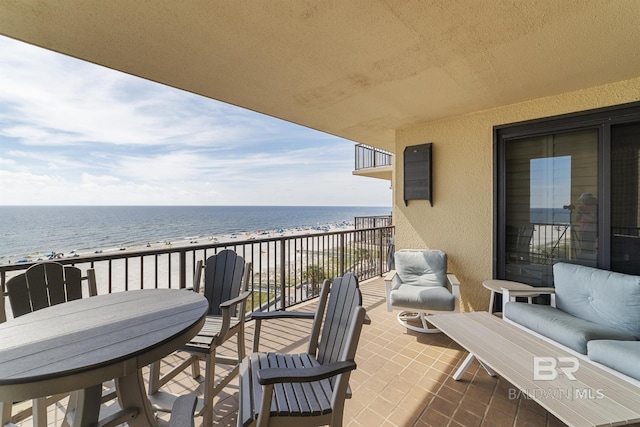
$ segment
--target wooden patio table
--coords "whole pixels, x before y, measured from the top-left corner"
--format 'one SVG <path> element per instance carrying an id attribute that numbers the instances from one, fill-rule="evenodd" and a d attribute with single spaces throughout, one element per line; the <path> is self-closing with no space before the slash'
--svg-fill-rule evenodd
<path id="1" fill-rule="evenodd" d="M 621 425 L 640 422 L 640 387 L 598 366 L 530 333 L 523 329 L 486 312 L 435 315 L 429 317 L 428 321 L 514 386 L 507 398 L 518 398 L 524 396 L 534 400 L 564 423 L 573 427 Z"/>
<path id="2" fill-rule="evenodd" d="M 129 291 L 97 296 L 68 302 L 43 309 L 0 324 L 0 402 L 12 402 L 79 390 L 73 426 L 90 426 L 98 422 L 102 382 L 114 379 L 122 410 L 106 421 L 108 426 L 125 420 L 130 426 L 156 426 L 157 423 L 145 390 L 141 369 L 178 349 L 194 337 L 203 325 L 208 307 L 207 300 L 199 294 L 183 290 L 153 290 Z"/>

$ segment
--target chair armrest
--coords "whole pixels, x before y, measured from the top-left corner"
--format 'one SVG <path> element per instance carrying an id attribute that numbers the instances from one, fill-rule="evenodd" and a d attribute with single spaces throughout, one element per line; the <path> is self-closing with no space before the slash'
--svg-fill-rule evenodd
<path id="1" fill-rule="evenodd" d="M 256 374 L 258 381 L 261 385 L 265 385 L 286 382 L 310 382 L 330 378 L 336 375 L 356 369 L 356 363 L 353 361 L 345 361 L 341 362 L 337 362 L 310 368 L 267 368 L 259 369 Z"/>
<path id="2" fill-rule="evenodd" d="M 313 320 L 315 316 L 315 312 L 307 312 L 285 311 L 274 311 L 270 312 L 255 312 L 251 314 L 251 318 L 255 320 L 266 320 L 282 318 L 286 318 L 309 319 Z"/>
<path id="3" fill-rule="evenodd" d="M 237 305 L 243 302 L 251 295 L 251 291 L 245 291 L 237 297 L 231 299 L 223 302 L 218 306 L 222 309 L 228 309 L 233 306 Z"/>
<path id="4" fill-rule="evenodd" d="M 230 308 L 244 303 L 249 296 L 251 295 L 251 291 L 245 291 L 237 297 L 231 299 L 224 302 L 219 305 L 222 313 L 222 324 L 220 328 L 220 332 L 219 336 L 223 341 L 225 340 L 231 324 L 231 317 Z M 236 313 L 242 324 L 244 324 L 244 320 L 245 314 L 244 305 L 241 305 L 240 313 Z"/>
<path id="5" fill-rule="evenodd" d="M 392 286 L 393 282 L 395 281 L 398 276 L 396 270 L 391 270 L 386 274 L 385 279 L 385 288 L 386 298 L 387 312 L 391 312 L 393 309 L 390 303 L 390 293 Z"/>
<path id="6" fill-rule="evenodd" d="M 447 273 L 447 278 L 448 282 L 451 287 L 451 291 L 454 296 L 454 297 L 459 298 L 460 296 L 460 282 L 456 275 L 452 273 Z"/>
<path id="7" fill-rule="evenodd" d="M 395 270 L 390 270 L 385 276 L 385 281 L 387 281 L 391 282 L 397 274 L 397 271 Z"/>

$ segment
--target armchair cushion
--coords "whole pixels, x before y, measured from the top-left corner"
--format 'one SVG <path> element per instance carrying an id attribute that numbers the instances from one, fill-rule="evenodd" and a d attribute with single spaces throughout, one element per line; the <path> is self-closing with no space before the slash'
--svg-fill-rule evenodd
<path id="1" fill-rule="evenodd" d="M 505 316 L 509 319 L 582 354 L 587 354 L 587 344 L 590 340 L 599 339 L 606 339 L 635 341 L 635 337 L 625 331 L 584 320 L 566 313 L 559 309 L 550 306 L 510 302 L 505 305 Z"/>
<path id="2" fill-rule="evenodd" d="M 455 300 L 454 296 L 446 287 L 434 286 L 418 286 L 404 283 L 400 286 L 397 286 L 392 289 L 389 295 L 391 305 L 411 309 L 426 311 L 434 310 L 439 311 L 453 311 L 455 307 Z"/>
<path id="3" fill-rule="evenodd" d="M 427 287 L 447 287 L 447 257 L 445 253 L 437 250 L 422 251 L 406 250 L 402 250 L 395 253 L 395 261 L 396 271 L 399 278 L 403 285 Z"/>

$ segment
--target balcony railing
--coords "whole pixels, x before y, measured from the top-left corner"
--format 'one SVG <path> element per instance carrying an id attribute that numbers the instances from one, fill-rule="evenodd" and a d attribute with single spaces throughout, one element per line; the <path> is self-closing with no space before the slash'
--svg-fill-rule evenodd
<path id="1" fill-rule="evenodd" d="M 114 253 L 58 259 L 59 263 L 78 266 L 84 271 L 88 268 L 95 268 L 99 294 L 137 289 L 190 287 L 197 262 L 224 249 L 232 249 L 252 263 L 252 274 L 249 281 L 250 289 L 253 293 L 248 302 L 248 311 L 267 311 L 283 309 L 315 297 L 324 279 L 341 275 L 349 271 L 354 272 L 360 280 L 379 276 L 388 271 L 386 261 L 389 242 L 394 232 L 394 227 L 381 227 L 313 234 L 233 241 L 221 243 L 193 244 L 188 246 L 136 251 L 119 251 Z M 4 291 L 7 278 L 25 270 L 34 263 L 0 265 L 0 282 Z"/>
<path id="2" fill-rule="evenodd" d="M 380 167 L 385 166 L 391 166 L 393 156 L 391 153 L 376 148 L 361 144 L 355 145 L 355 170 Z"/>
<path id="3" fill-rule="evenodd" d="M 355 229 L 363 229 L 381 227 L 387 227 L 392 225 L 392 215 L 382 215 L 381 216 L 377 216 L 355 217 Z"/>

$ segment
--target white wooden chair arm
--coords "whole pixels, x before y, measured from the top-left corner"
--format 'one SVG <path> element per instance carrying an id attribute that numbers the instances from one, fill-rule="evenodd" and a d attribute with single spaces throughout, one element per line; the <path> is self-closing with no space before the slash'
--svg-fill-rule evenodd
<path id="1" fill-rule="evenodd" d="M 460 296 L 460 282 L 456 275 L 452 273 L 448 273 L 447 276 L 448 282 L 451 287 L 451 291 L 454 296 L 454 297 L 459 298 Z"/>
<path id="2" fill-rule="evenodd" d="M 390 293 L 393 282 L 396 280 L 397 276 L 397 271 L 395 270 L 391 270 L 386 274 L 385 279 L 385 285 L 386 299 L 387 311 L 391 312 L 393 309 L 390 304 Z"/>
<path id="3" fill-rule="evenodd" d="M 395 270 L 390 270 L 385 276 L 385 281 L 389 281 L 389 282 L 393 280 L 393 278 L 397 275 L 397 271 Z"/>

